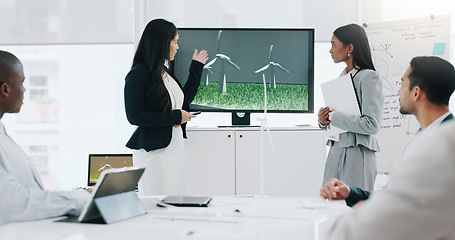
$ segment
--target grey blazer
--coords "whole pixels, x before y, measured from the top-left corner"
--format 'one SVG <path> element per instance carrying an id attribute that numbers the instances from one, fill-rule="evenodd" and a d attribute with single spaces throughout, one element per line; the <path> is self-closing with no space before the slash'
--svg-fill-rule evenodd
<path id="1" fill-rule="evenodd" d="M 339 147 L 349 147 L 361 145 L 367 148 L 377 152 L 380 150 L 376 135 L 380 129 L 384 104 L 383 86 L 379 74 L 375 71 L 367 69 L 364 69 L 357 72 L 353 79 L 357 94 L 359 103 L 361 107 L 361 116 L 354 116 L 335 111 L 333 113 L 331 117 L 331 125 L 344 129 L 349 131 L 340 134 L 339 143 Z M 327 141 L 327 145 L 331 145 L 331 141 Z M 329 123 L 325 128 L 330 127 Z"/>

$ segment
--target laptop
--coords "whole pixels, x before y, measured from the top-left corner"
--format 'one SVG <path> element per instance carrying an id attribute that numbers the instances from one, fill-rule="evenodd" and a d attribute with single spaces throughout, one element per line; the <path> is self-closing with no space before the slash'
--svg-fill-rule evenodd
<path id="1" fill-rule="evenodd" d="M 71 216 L 65 219 L 57 220 L 57 222 L 70 222 L 93 223 L 110 223 L 140 215 L 145 214 L 146 210 L 137 196 L 136 187 L 139 180 L 144 172 L 145 168 L 129 167 L 122 168 L 108 169 L 101 173 L 91 193 L 91 198 L 87 203 L 79 217 Z"/>
<path id="2" fill-rule="evenodd" d="M 133 158 L 132 154 L 89 154 L 88 165 L 87 186 L 94 186 L 100 176 L 100 175 L 103 170 L 110 169 L 129 167 L 133 167 Z"/>

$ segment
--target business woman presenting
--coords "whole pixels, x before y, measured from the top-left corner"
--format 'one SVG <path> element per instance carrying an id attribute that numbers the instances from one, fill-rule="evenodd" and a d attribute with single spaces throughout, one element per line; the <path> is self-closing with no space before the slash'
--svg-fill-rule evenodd
<path id="1" fill-rule="evenodd" d="M 181 195 L 186 193 L 185 178 L 185 158 L 183 150 L 183 140 L 186 136 L 185 128 L 188 121 L 195 117 L 191 114 L 189 105 L 196 95 L 200 82 L 201 75 L 204 65 L 208 59 L 208 54 L 204 49 L 199 52 L 195 49 L 187 81 L 184 87 L 168 71 L 168 61 L 173 61 L 178 49 L 179 34 L 174 24 L 162 19 L 155 19 L 148 23 L 142 35 L 133 60 L 132 68 L 126 77 L 124 92 L 125 102 L 125 109 L 128 121 L 137 128 L 125 146 L 133 150 L 133 164 L 136 166 L 147 167 L 139 184 L 139 192 L 143 195 L 176 194 Z"/>
<path id="2" fill-rule="evenodd" d="M 384 98 L 382 91 L 382 82 L 372 63 L 371 53 L 367 37 L 363 28 L 355 24 L 350 24 L 338 28 L 334 31 L 332 36 L 330 53 L 335 63 L 343 62 L 347 65 L 340 76 L 350 74 L 357 95 L 361 116 L 356 116 L 348 115 L 331 108 L 327 106 L 320 109 L 318 115 L 319 126 L 324 129 L 329 129 L 332 125 L 348 131 L 340 134 L 334 138 L 328 139 L 327 143 L 330 147 L 329 153 L 327 159 L 324 173 L 323 184 L 333 177 L 337 178 L 351 186 L 359 187 L 369 191 L 373 190 L 375 180 L 377 173 L 376 152 L 380 151 L 378 142 L 375 136 L 379 131 L 383 108 Z"/>

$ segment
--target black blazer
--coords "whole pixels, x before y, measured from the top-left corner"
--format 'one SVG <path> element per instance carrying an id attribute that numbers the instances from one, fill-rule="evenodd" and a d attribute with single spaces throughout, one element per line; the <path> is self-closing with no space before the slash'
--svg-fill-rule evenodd
<path id="1" fill-rule="evenodd" d="M 159 108 L 158 103 L 153 103 L 151 99 L 146 97 L 146 81 L 150 78 L 150 74 L 146 66 L 142 64 L 138 64 L 132 68 L 125 78 L 124 97 L 126 115 L 129 123 L 138 127 L 131 137 L 126 146 L 131 149 L 139 149 L 143 148 L 147 151 L 164 148 L 168 146 L 172 137 L 172 126 L 181 124 L 181 110 L 175 110 L 163 112 Z M 193 60 L 191 64 L 187 81 L 183 88 L 175 76 L 171 75 L 175 80 L 182 90 L 184 94 L 184 101 L 182 109 L 190 112 L 190 104 L 193 100 L 197 92 L 199 85 L 204 64 Z M 186 123 L 181 125 L 184 138 L 186 138 Z"/>

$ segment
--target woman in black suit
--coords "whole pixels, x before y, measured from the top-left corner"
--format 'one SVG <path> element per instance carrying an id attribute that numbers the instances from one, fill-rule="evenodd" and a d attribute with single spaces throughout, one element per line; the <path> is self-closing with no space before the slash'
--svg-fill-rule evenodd
<path id="1" fill-rule="evenodd" d="M 199 52 L 195 49 L 189 75 L 184 87 L 169 73 L 168 64 L 172 61 L 179 48 L 178 43 L 179 37 L 177 29 L 174 24 L 163 19 L 155 19 L 148 23 L 142 35 L 133 60 L 132 68 L 126 77 L 124 93 L 125 101 L 125 109 L 128 121 L 137 128 L 126 145 L 129 149 L 133 149 L 133 160 L 135 166 L 147 167 L 139 186 L 139 191 L 144 195 L 171 194 L 185 194 L 185 186 L 183 138 L 186 138 L 185 125 L 195 116 L 190 113 L 190 104 L 197 92 L 200 82 L 201 75 L 204 65 L 208 59 L 207 51 L 203 50 Z"/>

